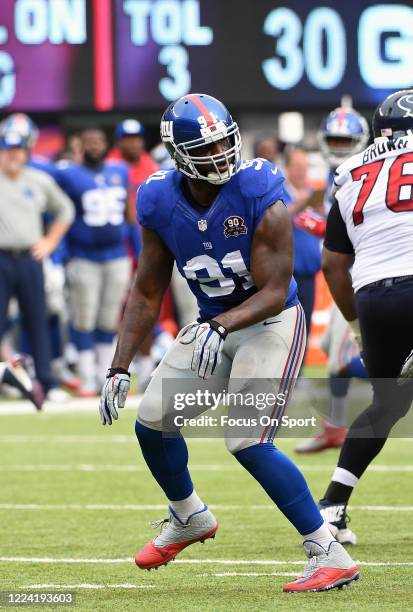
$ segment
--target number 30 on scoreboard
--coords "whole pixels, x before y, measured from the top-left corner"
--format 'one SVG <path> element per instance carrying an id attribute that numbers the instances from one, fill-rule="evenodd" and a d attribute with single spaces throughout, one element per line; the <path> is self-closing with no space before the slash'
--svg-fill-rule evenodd
<path id="1" fill-rule="evenodd" d="M 341 16 L 338 11 L 330 7 L 317 7 L 310 11 L 304 24 L 295 11 L 286 7 L 279 7 L 271 11 L 266 17 L 263 28 L 265 34 L 276 38 L 275 51 L 277 56 L 263 61 L 262 68 L 265 78 L 272 87 L 286 91 L 296 86 L 305 73 L 310 83 L 317 89 L 333 89 L 339 85 L 346 69 L 347 49 L 346 30 Z M 406 5 L 379 4 L 366 8 L 360 15 L 357 31 L 358 68 L 363 81 L 371 88 L 386 89 L 410 87 L 412 83 L 413 65 L 413 8 Z"/>

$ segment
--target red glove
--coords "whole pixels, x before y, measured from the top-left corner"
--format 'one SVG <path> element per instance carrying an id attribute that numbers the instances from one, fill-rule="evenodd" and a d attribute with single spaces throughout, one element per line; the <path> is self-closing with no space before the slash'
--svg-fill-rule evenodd
<path id="1" fill-rule="evenodd" d="M 294 217 L 293 224 L 294 222 L 294 226 L 307 232 L 317 237 L 322 238 L 324 237 L 326 229 L 326 222 L 325 218 L 314 211 L 307 208 L 305 211 Z"/>

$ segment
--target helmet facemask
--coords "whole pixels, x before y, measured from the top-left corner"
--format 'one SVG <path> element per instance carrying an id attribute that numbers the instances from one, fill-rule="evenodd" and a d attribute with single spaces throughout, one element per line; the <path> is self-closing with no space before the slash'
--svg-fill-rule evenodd
<path id="1" fill-rule="evenodd" d="M 369 128 L 366 119 L 356 111 L 350 107 L 342 106 L 333 110 L 323 121 L 318 133 L 318 139 L 321 152 L 325 158 L 332 167 L 336 168 L 348 158 L 362 151 L 367 145 L 369 138 Z"/>
<path id="2" fill-rule="evenodd" d="M 368 138 L 368 134 L 360 134 L 356 136 L 336 134 L 319 134 L 319 142 L 321 151 L 323 155 L 328 161 L 331 166 L 337 167 L 347 159 L 363 150 L 367 144 Z"/>
<path id="3" fill-rule="evenodd" d="M 177 144 L 171 141 L 167 144 L 171 147 L 171 155 L 176 164 L 178 170 L 191 179 L 204 180 L 212 184 L 219 185 L 226 183 L 238 171 L 241 158 L 241 138 L 238 126 L 234 121 L 228 128 L 222 121 L 209 126 L 200 127 L 202 136 L 196 139 Z M 229 139 L 229 148 L 217 154 L 203 156 L 191 154 L 196 153 L 196 149 L 212 143 Z"/>

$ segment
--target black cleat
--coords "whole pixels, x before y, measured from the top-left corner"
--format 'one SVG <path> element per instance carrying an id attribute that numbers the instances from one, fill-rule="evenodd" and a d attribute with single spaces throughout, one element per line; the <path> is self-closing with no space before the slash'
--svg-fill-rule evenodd
<path id="1" fill-rule="evenodd" d="M 334 503 L 324 499 L 325 500 L 320 500 L 319 505 L 320 512 L 327 524 L 332 534 L 340 544 L 356 544 L 357 538 L 355 534 L 347 527 L 350 520 L 346 510 L 347 508 L 347 504 L 334 502 Z"/>

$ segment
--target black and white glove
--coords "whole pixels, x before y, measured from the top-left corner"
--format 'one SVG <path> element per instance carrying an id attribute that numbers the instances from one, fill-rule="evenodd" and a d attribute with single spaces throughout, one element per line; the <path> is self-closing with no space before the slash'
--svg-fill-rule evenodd
<path id="1" fill-rule="evenodd" d="M 400 386 L 402 386 L 412 381 L 413 379 L 413 349 L 406 359 L 403 365 L 396 383 Z"/>
<path id="2" fill-rule="evenodd" d="M 111 425 L 113 420 L 118 420 L 118 414 L 117 410 L 123 408 L 125 405 L 126 399 L 130 386 L 130 373 L 126 370 L 122 368 L 109 368 L 106 379 L 102 390 L 99 409 L 102 425 Z"/>
<path id="3" fill-rule="evenodd" d="M 192 358 L 191 367 L 191 371 L 197 371 L 199 377 L 205 379 L 213 374 L 217 366 L 221 363 L 222 355 L 221 356 L 224 341 L 228 333 L 226 329 L 216 321 L 212 319 L 203 323 L 195 325 L 186 332 L 179 341 L 183 344 L 189 344 L 194 342 L 193 354 Z"/>

